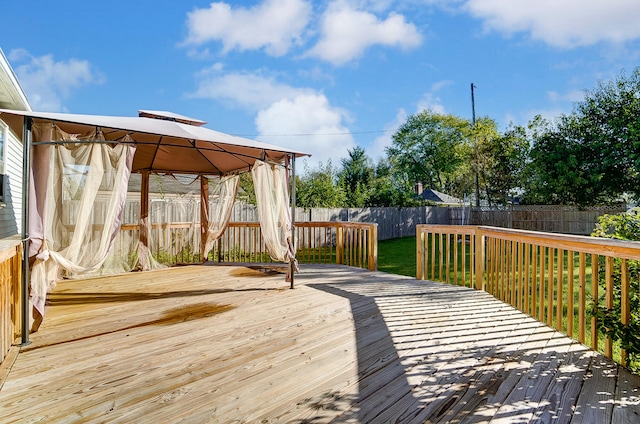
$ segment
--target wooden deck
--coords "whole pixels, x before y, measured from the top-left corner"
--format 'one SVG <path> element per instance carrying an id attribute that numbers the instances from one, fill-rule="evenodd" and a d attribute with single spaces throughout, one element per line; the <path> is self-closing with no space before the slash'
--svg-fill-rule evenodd
<path id="1" fill-rule="evenodd" d="M 0 372 L 5 381 L 0 391 L 0 422 L 228 423 L 322 423 L 525 422 L 640 423 L 640 378 L 483 292 L 346 267 L 303 265 L 292 291 L 281 274 L 268 274 L 237 266 L 193 266 L 100 279 L 61 282 L 51 296 L 47 316 L 40 330 L 14 360 L 7 360 Z"/>

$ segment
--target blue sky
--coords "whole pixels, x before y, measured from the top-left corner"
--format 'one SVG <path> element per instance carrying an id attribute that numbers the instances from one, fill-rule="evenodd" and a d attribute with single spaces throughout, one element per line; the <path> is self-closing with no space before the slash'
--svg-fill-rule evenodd
<path id="1" fill-rule="evenodd" d="M 166 110 L 208 121 L 207 127 L 311 153 L 307 165 L 312 168 L 331 159 L 336 166 L 353 146 L 363 146 L 371 158 L 382 157 L 394 131 L 410 115 L 426 108 L 471 119 L 470 84 L 474 82 L 476 115 L 493 117 L 503 129 L 511 123 L 525 124 L 538 113 L 550 119 L 571 111 L 574 102 L 583 99 L 585 89 L 595 89 L 597 83 L 630 71 L 640 64 L 640 1 L 634 0 L 341 0 L 323 2 L 304 0 L 219 1 L 107 0 L 98 7 L 89 1 L 5 1 L 0 46 L 17 74 L 34 110 L 109 115 L 136 116 L 139 109 Z"/>

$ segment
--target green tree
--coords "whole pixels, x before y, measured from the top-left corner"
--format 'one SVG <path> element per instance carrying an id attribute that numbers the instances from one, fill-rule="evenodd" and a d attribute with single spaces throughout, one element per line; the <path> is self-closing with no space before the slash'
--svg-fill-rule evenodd
<path id="1" fill-rule="evenodd" d="M 592 157 L 598 166 L 594 167 L 603 177 L 602 187 L 610 192 L 612 198 L 628 192 L 637 200 L 640 196 L 640 69 L 637 68 L 628 76 L 623 73 L 618 77 L 610 81 L 600 83 L 596 89 L 586 92 L 585 99 L 577 105 L 575 115 L 580 125 L 581 136 L 592 152 Z"/>
<path id="2" fill-rule="evenodd" d="M 340 181 L 345 191 L 346 197 L 346 207 L 363 207 L 368 204 L 371 193 L 371 184 L 374 178 L 374 169 L 369 158 L 367 156 L 364 148 L 357 146 L 348 151 L 348 157 L 341 159 L 342 169 L 340 176 Z"/>
<path id="3" fill-rule="evenodd" d="M 510 126 L 503 134 L 498 134 L 496 125 L 496 132 L 485 139 L 480 149 L 485 158 L 484 167 L 481 174 L 486 197 L 490 204 L 507 204 L 515 194 L 522 186 L 524 169 L 527 162 L 529 150 L 529 144 L 526 129 L 520 126 Z"/>
<path id="4" fill-rule="evenodd" d="M 414 190 L 414 182 L 407 179 L 405 175 L 394 171 L 391 162 L 385 158 L 381 158 L 376 164 L 374 168 L 374 177 L 371 186 L 371 191 L 368 202 L 366 206 L 375 207 L 403 207 L 416 206 L 425 203 L 416 198 Z"/>
<path id="5" fill-rule="evenodd" d="M 255 190 L 252 175 L 249 171 L 244 173 L 240 174 L 239 188 L 237 196 L 239 200 L 243 201 L 249 204 L 255 205 L 256 201 Z"/>
<path id="6" fill-rule="evenodd" d="M 297 180 L 297 206 L 306 208 L 323 207 L 342 207 L 345 205 L 346 197 L 344 190 L 338 183 L 338 173 L 329 160 L 325 166 L 321 162 L 316 169 L 310 170 L 305 163 L 305 175 Z"/>
<path id="7" fill-rule="evenodd" d="M 480 199 L 484 191 L 485 197 L 491 205 L 493 199 L 491 194 L 493 191 L 490 186 L 490 181 L 492 177 L 493 171 L 497 164 L 495 142 L 499 135 L 496 122 L 488 117 L 484 117 L 477 120 L 472 127 L 464 152 L 467 159 L 466 164 L 461 170 L 459 180 L 463 195 L 474 193 Z"/>
<path id="8" fill-rule="evenodd" d="M 623 74 L 610 82 L 601 82 L 596 89 L 586 92 L 584 100 L 575 104 L 573 114 L 561 116 L 554 126 L 548 126 L 545 131 L 538 132 L 533 136 L 525 199 L 532 203 L 556 203 L 586 205 L 591 204 L 604 204 L 618 201 L 626 195 L 636 199 L 640 198 L 640 107 L 640 67 L 628 76 Z"/>
<path id="9" fill-rule="evenodd" d="M 421 181 L 425 187 L 445 192 L 449 192 L 456 187 L 456 171 L 466 160 L 466 149 L 470 128 L 470 122 L 456 116 L 447 114 L 439 114 L 426 110 L 409 117 L 393 136 L 392 145 L 387 148 L 387 155 L 397 176 L 397 180 L 408 182 L 412 185 Z"/>

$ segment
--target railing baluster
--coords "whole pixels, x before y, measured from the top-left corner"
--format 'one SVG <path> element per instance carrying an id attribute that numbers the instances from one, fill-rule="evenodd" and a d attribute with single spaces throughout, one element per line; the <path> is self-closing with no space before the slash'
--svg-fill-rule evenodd
<path id="1" fill-rule="evenodd" d="M 454 233 L 453 238 L 453 274 L 454 284 L 456 285 L 460 285 L 460 283 L 458 279 L 458 235 Z"/>
<path id="2" fill-rule="evenodd" d="M 543 246 L 540 246 L 540 265 L 539 288 L 539 300 L 538 321 L 545 322 L 544 317 L 545 295 L 545 266 L 547 253 L 547 248 Z"/>
<path id="3" fill-rule="evenodd" d="M 524 244 L 523 248 L 525 257 L 524 269 L 525 267 L 524 284 L 524 312 L 528 314 L 530 313 L 530 276 L 531 267 L 530 269 L 531 249 L 530 251 L 531 245 L 522 243 Z"/>
<path id="4" fill-rule="evenodd" d="M 597 312 L 597 302 L 599 297 L 598 292 L 598 287 L 599 259 L 597 254 L 591 254 L 592 278 L 591 283 L 592 281 L 591 293 L 593 301 L 596 302 L 593 306 Z M 598 350 L 598 342 L 597 321 L 597 317 L 594 313 L 591 319 L 591 346 L 594 350 Z"/>
<path id="5" fill-rule="evenodd" d="M 630 322 L 630 291 L 629 293 L 630 285 L 628 271 L 628 264 L 626 259 L 622 259 L 621 262 L 621 322 L 626 328 Z M 624 347 L 621 351 L 621 362 L 623 366 L 629 366 L 629 359 L 627 351 Z"/>
<path id="6" fill-rule="evenodd" d="M 467 235 L 463 233 L 462 238 L 462 270 L 462 274 L 461 279 L 462 277 L 463 286 L 467 287 L 466 278 L 466 273 L 467 267 L 469 263 L 466 256 L 466 251 Z"/>
<path id="7" fill-rule="evenodd" d="M 430 279 L 435 279 L 435 267 L 436 259 L 435 261 L 436 243 L 436 232 L 431 232 L 433 233 L 429 233 L 431 246 L 431 268 Z"/>
<path id="8" fill-rule="evenodd" d="M 614 257 L 607 256 L 605 260 L 605 285 L 606 283 L 605 302 L 606 308 L 609 313 L 613 308 L 614 294 L 613 279 Z M 606 357 L 612 358 L 613 354 L 612 338 L 607 334 L 605 337 L 605 343 L 604 352 Z"/>
<path id="9" fill-rule="evenodd" d="M 547 301 L 546 322 L 548 326 L 553 326 L 553 312 L 554 284 L 553 286 L 554 278 L 554 262 L 556 250 L 552 248 L 548 248 L 548 264 L 547 287 Z"/>
<path id="10" fill-rule="evenodd" d="M 580 251 L 579 256 L 579 310 L 578 314 L 579 326 L 579 330 L 578 341 L 584 344 L 586 336 L 586 266 L 586 254 Z"/>
<path id="11" fill-rule="evenodd" d="M 575 298 L 574 285 L 574 261 L 575 253 L 569 249 L 567 259 L 567 271 L 568 273 L 567 278 L 568 282 L 567 295 L 568 295 L 567 302 L 567 335 L 572 338 L 574 334 L 574 302 Z"/>
<path id="12" fill-rule="evenodd" d="M 556 326 L 555 326 L 558 331 L 562 331 L 563 327 L 563 288 L 564 266 L 564 250 L 560 249 L 558 252 L 557 273 L 556 298 Z"/>

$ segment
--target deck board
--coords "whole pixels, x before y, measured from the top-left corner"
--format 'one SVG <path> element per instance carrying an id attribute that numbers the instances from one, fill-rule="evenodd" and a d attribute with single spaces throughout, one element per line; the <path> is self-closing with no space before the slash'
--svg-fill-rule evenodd
<path id="1" fill-rule="evenodd" d="M 303 266 L 292 291 L 282 275 L 236 266 L 191 266 L 80 281 L 62 281 L 51 295 L 45 322 L 13 361 L 0 370 L 5 379 L 0 392 L 0 414 L 3 422 L 134 422 L 389 423 L 569 422 L 636 423 L 640 409 L 640 378 L 522 313 L 483 292 L 382 273 L 337 266 Z"/>

